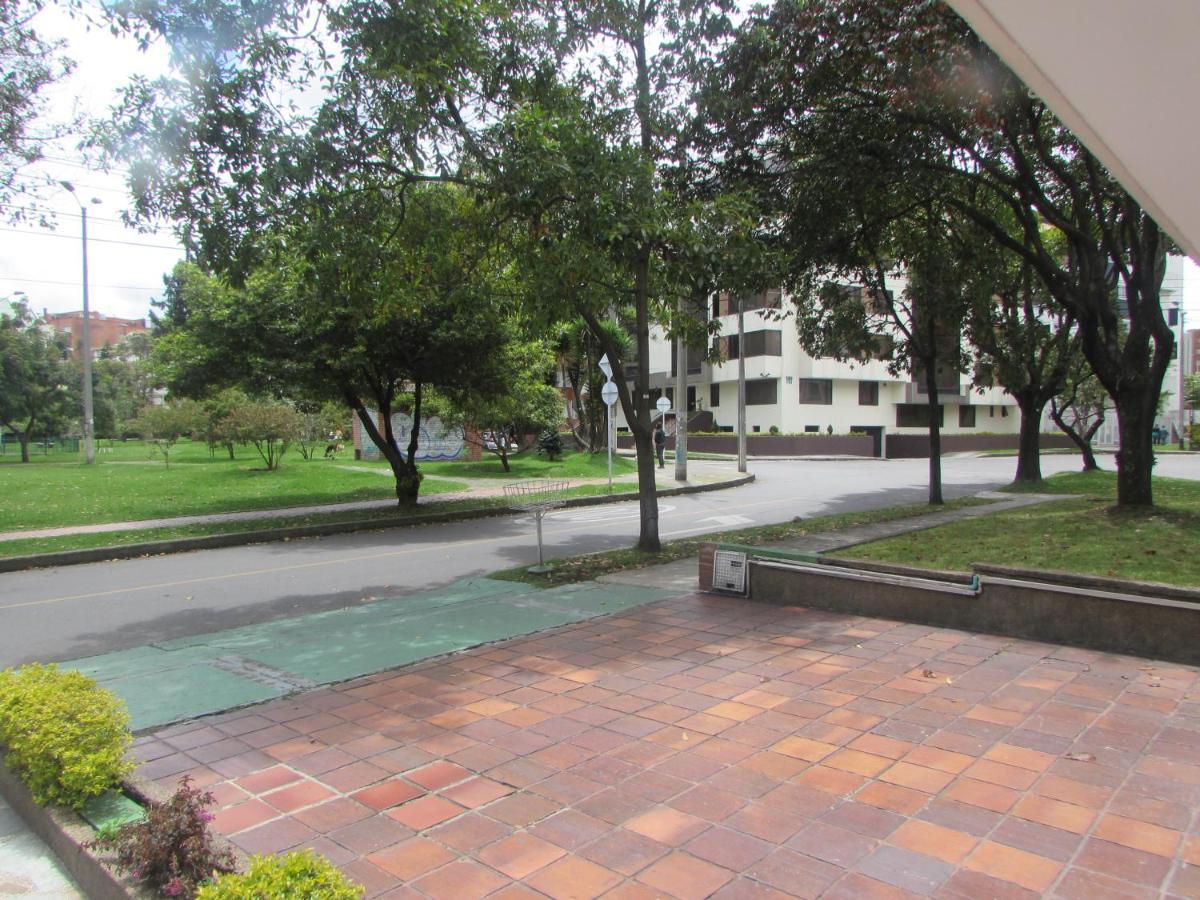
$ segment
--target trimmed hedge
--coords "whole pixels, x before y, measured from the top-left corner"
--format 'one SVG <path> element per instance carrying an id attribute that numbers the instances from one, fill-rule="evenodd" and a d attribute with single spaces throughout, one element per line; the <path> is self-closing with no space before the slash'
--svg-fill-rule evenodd
<path id="1" fill-rule="evenodd" d="M 225 875 L 215 881 L 200 887 L 195 900 L 293 900 L 297 898 L 319 898 L 323 900 L 359 900 L 363 895 L 363 888 L 350 880 L 327 859 L 306 850 L 279 856 L 252 856 L 250 867 L 245 873 Z"/>

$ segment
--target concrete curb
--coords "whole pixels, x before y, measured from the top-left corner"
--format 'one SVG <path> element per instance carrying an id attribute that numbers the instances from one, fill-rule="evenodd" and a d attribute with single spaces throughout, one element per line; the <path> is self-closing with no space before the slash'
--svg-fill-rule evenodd
<path id="1" fill-rule="evenodd" d="M 0 793 L 25 823 L 52 851 L 85 896 L 91 900 L 150 900 L 157 895 L 140 885 L 129 876 L 122 876 L 87 850 L 83 844 L 95 838 L 95 831 L 72 809 L 61 807 L 44 807 L 36 803 L 24 782 L 9 769 L 5 761 L 7 751 L 0 758 Z M 166 800 L 172 793 L 155 783 L 136 775 L 129 775 L 122 784 L 126 792 L 142 802 Z M 214 844 L 232 850 L 238 871 L 244 870 L 249 858 L 243 851 L 220 834 L 210 831 Z"/>
<path id="2" fill-rule="evenodd" d="M 495 507 L 413 516 L 400 519 L 354 520 L 344 522 L 246 531 L 41 554 L 0 558 L 0 573 L 36 568 L 57 567 L 207 549 L 225 548 L 290 539 L 321 537 L 352 532 L 421 526 L 521 514 L 520 510 L 499 506 Z M 755 480 L 752 473 L 733 479 L 715 483 L 661 489 L 656 492 L 659 497 L 708 492 L 742 486 Z M 572 498 L 563 503 L 564 508 L 610 504 L 636 498 L 639 494 L 635 491 L 609 495 Z"/>

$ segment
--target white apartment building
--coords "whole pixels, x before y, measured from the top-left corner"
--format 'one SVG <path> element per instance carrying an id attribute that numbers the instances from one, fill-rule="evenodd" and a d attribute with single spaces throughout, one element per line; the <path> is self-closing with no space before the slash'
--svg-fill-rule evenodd
<path id="1" fill-rule="evenodd" d="M 744 299 L 746 417 L 748 433 L 829 433 L 845 435 L 853 431 L 876 435 L 927 433 L 928 399 L 926 385 L 911 372 L 889 373 L 886 358 L 844 362 L 810 356 L 800 346 L 793 318 L 777 315 L 787 310 L 787 301 L 777 289 Z M 724 362 L 713 364 L 701 361 L 702 354 L 694 351 L 688 367 L 688 412 L 710 412 L 715 430 L 733 431 L 737 422 L 738 334 L 736 303 L 726 298 L 715 298 L 707 314 L 719 323 Z M 952 372 L 940 377 L 943 431 L 947 434 L 1018 434 L 1020 417 L 1014 399 L 1000 388 L 972 389 L 969 376 Z M 660 328 L 653 328 L 650 339 L 651 401 L 665 391 L 675 407 L 675 347 Z M 881 354 L 891 352 L 886 339 L 881 342 Z"/>

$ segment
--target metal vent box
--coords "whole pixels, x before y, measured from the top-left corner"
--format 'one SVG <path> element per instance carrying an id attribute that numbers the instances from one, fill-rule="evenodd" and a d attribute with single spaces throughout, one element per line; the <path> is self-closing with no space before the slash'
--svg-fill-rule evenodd
<path id="1" fill-rule="evenodd" d="M 724 550 L 718 550 L 714 552 L 713 565 L 712 587 L 717 590 L 744 595 L 747 589 L 747 554 L 743 552 Z"/>

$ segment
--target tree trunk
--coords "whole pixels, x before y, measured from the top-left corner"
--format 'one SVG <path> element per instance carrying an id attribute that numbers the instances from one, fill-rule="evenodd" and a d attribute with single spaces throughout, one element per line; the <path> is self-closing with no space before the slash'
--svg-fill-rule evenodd
<path id="1" fill-rule="evenodd" d="M 1153 505 L 1152 473 L 1154 460 L 1151 431 L 1155 414 L 1155 403 L 1149 403 L 1144 391 L 1133 394 L 1125 394 L 1113 398 L 1117 414 L 1120 447 L 1116 455 L 1117 467 L 1117 500 L 1120 507 L 1149 507 Z"/>
<path id="2" fill-rule="evenodd" d="M 30 437 L 28 431 L 17 433 L 21 454 L 21 463 L 30 463 L 30 452 L 29 448 L 30 442 Z"/>
<path id="3" fill-rule="evenodd" d="M 940 505 L 944 503 L 942 487 L 941 467 L 940 422 L 941 407 L 937 385 L 936 356 L 924 359 L 926 375 L 926 388 L 929 398 L 929 418 L 928 422 L 929 440 L 929 504 Z"/>
<path id="4" fill-rule="evenodd" d="M 1043 480 L 1040 467 L 1040 423 L 1044 403 L 1039 405 L 1034 398 L 1023 392 L 1015 395 L 1021 415 L 1017 468 L 1014 484 L 1036 484 Z"/>
<path id="5" fill-rule="evenodd" d="M 350 394 L 345 394 L 347 401 L 355 411 L 367 435 L 380 450 L 392 471 L 396 487 L 396 495 L 400 506 L 416 504 L 416 493 L 408 491 L 406 483 L 410 476 L 408 464 L 403 455 L 396 446 L 391 426 L 391 405 L 382 398 L 375 398 L 380 405 L 379 415 L 384 427 L 382 433 L 363 403 L 356 397 Z"/>
<path id="6" fill-rule="evenodd" d="M 422 386 L 419 382 L 414 385 L 412 417 L 412 423 L 407 451 L 404 461 L 404 475 L 397 484 L 397 495 L 401 506 L 417 506 L 421 477 L 418 471 L 416 456 L 419 444 L 420 426 L 422 411 Z"/>
<path id="7" fill-rule="evenodd" d="M 1079 450 L 1083 458 L 1083 472 L 1097 471 L 1100 469 L 1090 442 L 1104 420 L 1103 414 L 1099 416 L 1083 435 L 1079 434 L 1075 427 L 1067 424 L 1063 418 L 1062 411 L 1055 402 L 1051 401 L 1050 410 L 1051 418 L 1064 434 L 1066 434 Z"/>

